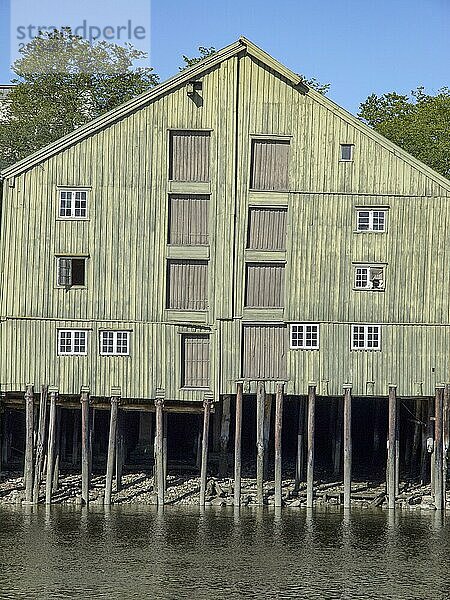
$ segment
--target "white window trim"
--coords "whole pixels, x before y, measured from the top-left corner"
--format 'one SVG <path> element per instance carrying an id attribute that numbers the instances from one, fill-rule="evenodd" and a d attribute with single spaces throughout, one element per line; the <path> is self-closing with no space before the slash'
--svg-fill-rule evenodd
<path id="1" fill-rule="evenodd" d="M 101 356 L 120 356 L 118 357 L 130 356 L 130 330 L 100 330 L 99 335 L 99 352 Z M 113 352 L 105 352 L 102 350 L 103 344 L 103 333 L 113 333 Z M 117 352 L 117 333 L 126 334 L 127 338 L 127 353 Z"/>
<path id="2" fill-rule="evenodd" d="M 356 291 L 364 291 L 383 292 L 386 288 L 386 284 L 385 280 L 386 276 L 386 264 L 354 264 L 354 280 L 353 289 Z M 383 271 L 383 283 L 382 287 L 375 288 L 370 285 L 370 273 L 371 269 L 378 269 Z M 365 269 L 368 271 L 367 276 L 367 286 L 356 286 L 356 277 L 357 269 Z"/>
<path id="3" fill-rule="evenodd" d="M 88 353 L 88 330 L 80 329 L 57 329 L 57 355 L 62 356 L 86 356 Z M 74 337 L 74 333 L 77 333 L 82 331 L 85 335 L 85 348 L 86 348 L 85 352 L 75 352 L 73 349 L 74 345 L 73 341 Z M 69 331 L 72 335 L 71 340 L 71 344 L 72 350 L 69 352 L 61 351 L 60 347 L 61 337 L 61 333 L 65 333 Z"/>
<path id="4" fill-rule="evenodd" d="M 290 326 L 289 335 L 290 349 L 295 350 L 319 350 L 320 344 L 320 325 L 317 323 L 291 323 Z M 306 332 L 305 330 L 307 326 L 313 327 L 317 327 L 317 344 L 313 346 L 305 344 L 306 336 Z M 304 341 L 302 345 L 293 345 L 292 341 L 293 327 L 303 327 L 303 339 Z"/>
<path id="5" fill-rule="evenodd" d="M 58 197 L 57 210 L 57 220 L 70 221 L 79 220 L 84 221 L 89 219 L 89 208 L 90 202 L 91 188 L 85 187 L 61 187 L 63 186 L 57 188 Z M 86 216 L 77 216 L 73 214 L 67 216 L 61 215 L 61 192 L 86 192 Z M 71 210 L 74 214 L 75 208 L 75 203 L 73 199 Z"/>
<path id="6" fill-rule="evenodd" d="M 379 208 L 377 207 L 356 207 L 356 227 L 355 232 L 360 233 L 386 233 L 387 229 L 387 223 L 388 209 L 384 207 Z M 373 229 L 373 222 L 374 212 L 384 212 L 384 229 Z M 369 212 L 369 229 L 359 229 L 359 212 Z"/>
<path id="7" fill-rule="evenodd" d="M 382 326 L 377 324 L 352 324 L 350 331 L 350 347 L 352 351 L 381 351 L 382 347 Z M 368 347 L 367 342 L 368 331 L 368 327 L 378 327 L 378 347 Z M 364 327 L 364 347 L 354 346 L 354 330 L 357 326 L 359 328 Z"/>
<path id="8" fill-rule="evenodd" d="M 354 152 L 355 146 L 353 143 L 343 142 L 339 144 L 339 162 L 343 162 L 347 163 L 354 162 Z M 342 147 L 344 146 L 349 146 L 351 149 L 351 155 L 350 159 L 342 158 Z"/>

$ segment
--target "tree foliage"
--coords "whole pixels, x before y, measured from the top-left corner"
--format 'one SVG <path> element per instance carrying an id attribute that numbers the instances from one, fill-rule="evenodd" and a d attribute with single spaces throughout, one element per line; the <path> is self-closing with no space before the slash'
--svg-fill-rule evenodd
<path id="1" fill-rule="evenodd" d="M 154 86 L 159 80 L 149 67 L 134 67 L 134 63 L 145 58 L 146 54 L 130 45 L 124 47 L 103 41 L 91 45 L 86 39 L 73 35 L 69 29 L 40 34 L 24 47 L 12 68 L 17 77 L 13 81 L 16 85 L 9 94 L 3 110 L 5 114 L 0 125 L 0 164 L 2 168 L 15 162 L 100 115 Z"/>
<path id="2" fill-rule="evenodd" d="M 440 89 L 436 95 L 427 94 L 422 86 L 412 91 L 410 96 L 392 92 L 379 96 L 372 94 L 361 104 L 358 115 L 361 120 L 414 156 L 446 177 L 450 177 L 450 90 L 446 87 Z"/>

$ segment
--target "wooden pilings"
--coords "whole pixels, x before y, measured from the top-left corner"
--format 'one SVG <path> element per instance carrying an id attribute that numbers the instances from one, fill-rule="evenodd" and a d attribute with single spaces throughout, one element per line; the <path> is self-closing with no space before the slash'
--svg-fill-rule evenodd
<path id="1" fill-rule="evenodd" d="M 46 476 L 45 499 L 45 504 L 51 504 L 51 499 L 52 490 L 54 483 L 54 468 L 55 446 L 56 412 L 56 406 L 57 392 L 52 390 L 50 393 L 50 400 L 49 423 L 47 445 L 47 463 Z"/>
<path id="2" fill-rule="evenodd" d="M 443 408 L 444 386 L 437 386 L 435 392 L 435 433 L 434 456 L 434 499 L 437 510 L 442 510 L 445 506 L 445 484 L 443 474 Z"/>
<path id="3" fill-rule="evenodd" d="M 156 415 L 155 422 L 155 461 L 154 480 L 156 485 L 158 506 L 164 506 L 165 485 L 164 478 L 163 433 L 164 418 L 163 416 L 164 398 L 158 396 L 155 400 Z"/>
<path id="4" fill-rule="evenodd" d="M 282 507 L 282 443 L 281 439 L 282 433 L 283 394 L 283 384 L 277 384 L 275 404 L 275 484 L 275 507 Z"/>
<path id="5" fill-rule="evenodd" d="M 211 408 L 212 400 L 209 398 L 205 398 L 203 405 L 204 409 L 203 422 L 202 447 L 200 482 L 200 506 L 205 507 L 205 500 L 207 480 L 208 445 L 209 439 L 209 428 Z"/>
<path id="6" fill-rule="evenodd" d="M 82 500 L 85 505 L 89 505 L 89 487 L 90 477 L 89 468 L 90 464 L 89 455 L 90 454 L 89 447 L 89 392 L 86 390 L 82 390 L 80 399 L 81 405 L 81 463 L 82 485 Z"/>
<path id="7" fill-rule="evenodd" d="M 223 398 L 222 405 L 221 423 L 220 440 L 220 450 L 219 473 L 219 477 L 226 477 L 228 474 L 228 452 L 229 436 L 231 416 L 231 397 L 228 395 Z"/>
<path id="8" fill-rule="evenodd" d="M 108 443 L 107 465 L 105 486 L 104 505 L 111 505 L 112 485 L 113 475 L 115 463 L 115 459 L 117 439 L 117 429 L 118 413 L 119 397 L 113 395 L 110 400 L 111 405 L 110 414 L 109 436 Z"/>
<path id="9" fill-rule="evenodd" d="M 397 425 L 397 389 L 395 385 L 389 385 L 388 414 L 388 445 L 387 450 L 388 454 L 387 463 L 387 484 L 388 506 L 389 509 L 395 509 L 396 484 L 396 451 L 397 443 L 396 439 L 398 430 Z"/>
<path id="10" fill-rule="evenodd" d="M 34 388 L 32 384 L 26 385 L 25 400 L 25 447 L 24 470 L 24 475 L 25 497 L 26 502 L 32 502 L 33 486 L 33 437 L 34 429 L 33 425 L 34 421 Z"/>
<path id="11" fill-rule="evenodd" d="M 298 404 L 297 442 L 296 457 L 296 463 L 295 478 L 294 491 L 298 492 L 299 487 L 304 478 L 304 456 L 305 434 L 305 400 L 303 397 L 299 397 Z"/>
<path id="12" fill-rule="evenodd" d="M 39 401 L 39 413 L 38 428 L 36 440 L 36 447 L 35 458 L 34 475 L 33 498 L 33 503 L 38 505 L 39 499 L 39 494 L 42 475 L 42 470 L 44 458 L 44 446 L 46 431 L 47 404 L 48 392 L 48 386 L 42 386 Z"/>
<path id="13" fill-rule="evenodd" d="M 256 477 L 256 500 L 258 505 L 263 505 L 264 497 L 264 492 L 263 488 L 264 480 L 264 419 L 265 397 L 265 387 L 264 382 L 259 381 L 257 385 L 257 394 L 256 401 L 257 405 L 256 410 L 256 426 L 257 430 L 256 434 L 257 441 L 256 446 L 257 450 Z"/>
<path id="14" fill-rule="evenodd" d="M 235 415 L 235 441 L 234 464 L 234 506 L 240 506 L 241 484 L 241 449 L 242 427 L 242 414 L 243 392 L 243 384 L 238 382 L 237 387 Z"/>
<path id="15" fill-rule="evenodd" d="M 308 390 L 308 406 L 307 429 L 307 500 L 306 504 L 307 508 L 313 508 L 313 496 L 314 474 L 314 454 L 315 446 L 314 448 L 315 436 L 315 414 L 316 392 L 316 385 L 309 385 Z"/>
<path id="16" fill-rule="evenodd" d="M 352 433 L 351 429 L 352 407 L 351 385 L 349 384 L 344 385 L 344 410 L 343 414 L 344 428 L 343 436 L 344 446 L 344 450 L 343 454 L 344 460 L 344 508 L 350 508 L 351 502 L 351 487 L 352 465 Z"/>

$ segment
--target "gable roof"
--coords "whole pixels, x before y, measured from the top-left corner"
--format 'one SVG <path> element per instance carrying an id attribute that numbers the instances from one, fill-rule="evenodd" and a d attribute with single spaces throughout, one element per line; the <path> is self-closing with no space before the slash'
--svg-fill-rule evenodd
<path id="1" fill-rule="evenodd" d="M 323 95 L 304 83 L 302 78 L 244 37 L 240 37 L 237 41 L 227 46 L 140 95 L 109 111 L 1 171 L 0 178 L 5 179 L 18 175 L 122 118 L 178 87 L 204 74 L 208 70 L 232 57 L 245 52 L 281 76 L 329 110 L 342 119 L 423 174 L 433 180 L 439 185 L 450 191 L 450 181 L 368 126 L 363 123 L 353 115 Z"/>

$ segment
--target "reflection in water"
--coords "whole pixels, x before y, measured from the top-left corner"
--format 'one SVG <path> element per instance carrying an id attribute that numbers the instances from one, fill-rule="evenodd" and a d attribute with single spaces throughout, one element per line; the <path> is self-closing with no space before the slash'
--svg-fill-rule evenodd
<path id="1" fill-rule="evenodd" d="M 314 510 L 247 508 L 240 510 L 217 508 L 204 510 L 167 507 L 163 510 L 155 507 L 72 508 L 44 506 L 0 509 L 0 599 L 121 598 L 203 599 L 258 598 L 279 599 L 298 598 L 405 599 L 430 597 L 430 582 L 433 582 L 433 598 L 450 598 L 450 578 L 446 566 L 450 543 L 450 533 L 443 513 L 421 514 L 417 512 Z"/>

